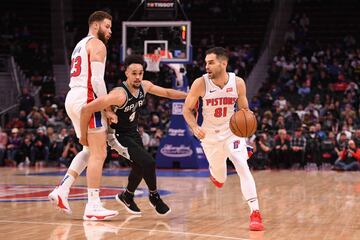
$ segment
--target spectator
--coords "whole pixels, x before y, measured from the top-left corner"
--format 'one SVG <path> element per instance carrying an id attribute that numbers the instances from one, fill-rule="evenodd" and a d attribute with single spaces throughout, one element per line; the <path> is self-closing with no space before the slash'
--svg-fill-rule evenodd
<path id="1" fill-rule="evenodd" d="M 347 146 L 341 151 L 340 158 L 336 161 L 334 166 L 334 170 L 341 170 L 345 171 L 356 170 L 360 170 L 360 148 L 358 148 L 353 140 L 349 140 Z"/>
<path id="2" fill-rule="evenodd" d="M 158 148 L 160 144 L 160 140 L 162 139 L 163 135 L 163 131 L 160 129 L 156 129 L 156 132 L 152 135 L 151 135 L 149 143 L 149 151 L 154 157 L 156 154 L 157 148 Z"/>
<path id="3" fill-rule="evenodd" d="M 291 150 L 290 153 L 290 157 L 293 162 L 293 164 L 292 162 L 294 168 L 298 168 L 298 167 L 302 168 L 306 165 L 305 158 L 305 154 L 306 142 L 307 144 L 305 137 L 302 136 L 302 128 L 297 128 L 294 133 L 290 142 L 290 146 Z"/>
<path id="4" fill-rule="evenodd" d="M 321 160 L 323 164 L 328 164 L 333 165 L 335 161 L 338 157 L 338 153 L 335 151 L 337 142 L 336 143 L 335 135 L 333 132 L 329 132 L 327 138 L 326 138 L 322 140 L 320 149 L 321 153 Z"/>
<path id="5" fill-rule="evenodd" d="M 336 142 L 337 143 L 335 147 L 335 150 L 339 158 L 341 155 L 341 151 L 346 147 L 348 139 L 346 133 L 343 132 L 338 134 L 339 137 Z"/>
<path id="6" fill-rule="evenodd" d="M 76 144 L 79 144 L 78 139 L 76 136 L 74 128 L 70 128 L 68 131 L 68 134 L 65 138 L 64 136 L 63 142 L 63 146 L 65 146 L 69 143 L 67 142 L 72 142 Z"/>
<path id="7" fill-rule="evenodd" d="M 81 148 L 79 144 L 75 144 L 72 139 L 70 139 L 65 146 L 61 156 L 59 160 L 60 167 L 69 167 L 71 162 L 76 155 L 81 149 Z"/>
<path id="8" fill-rule="evenodd" d="M 19 100 L 19 108 L 20 112 L 22 110 L 26 112 L 26 114 L 29 114 L 34 106 L 35 105 L 35 101 L 33 96 L 30 95 L 28 88 L 24 87 L 23 89 L 22 87 L 22 93 Z"/>
<path id="9" fill-rule="evenodd" d="M 283 116 L 281 114 L 277 119 L 274 126 L 274 130 L 284 129 L 285 127 L 285 120 Z"/>
<path id="10" fill-rule="evenodd" d="M 142 143 L 143 143 L 145 149 L 148 150 L 150 141 L 150 137 L 149 134 L 146 133 L 144 129 L 144 126 L 139 126 L 138 129 L 140 135 L 142 139 Z"/>
<path id="11" fill-rule="evenodd" d="M 58 162 L 57 161 L 61 155 L 62 151 L 62 144 L 60 151 L 59 149 L 57 139 L 58 141 L 58 134 L 56 133 L 55 132 L 54 128 L 50 127 L 46 128 L 47 136 L 49 139 L 49 161 L 56 162 Z"/>
<path id="12" fill-rule="evenodd" d="M 163 128 L 162 124 L 161 124 L 159 116 L 157 114 L 153 114 L 151 117 L 151 121 L 149 127 L 151 133 L 155 134 L 158 129 L 162 130 Z"/>
<path id="13" fill-rule="evenodd" d="M 41 128 L 37 128 L 37 133 L 34 139 L 34 143 L 32 147 L 31 148 L 31 164 L 36 166 L 34 167 L 44 167 L 46 162 L 48 164 L 49 150 L 50 141 L 49 138 L 45 135 L 45 131 Z"/>
<path id="14" fill-rule="evenodd" d="M 279 129 L 278 132 L 278 136 L 275 137 L 275 141 L 274 148 L 275 152 L 273 157 L 271 166 L 280 169 L 278 168 L 283 168 L 287 169 L 291 166 L 290 163 L 289 155 L 290 147 L 290 142 L 288 138 L 287 133 L 285 129 Z"/>
<path id="15" fill-rule="evenodd" d="M 11 131 L 11 135 L 8 139 L 7 150 L 7 165 L 12 166 L 16 166 L 16 158 L 18 157 L 18 153 L 20 145 L 21 145 L 22 139 L 19 135 L 19 131 L 17 128 L 13 128 Z"/>
<path id="16" fill-rule="evenodd" d="M 30 162 L 31 157 L 32 139 L 30 134 L 25 136 L 20 146 L 19 151 L 19 156 L 17 160 L 17 166 L 20 167 L 26 166 L 30 166 L 31 160 Z"/>
<path id="17" fill-rule="evenodd" d="M 310 125 L 309 133 L 307 137 L 306 146 L 306 161 L 310 163 L 311 162 L 317 163 L 316 164 L 318 168 L 319 168 L 321 164 L 320 151 L 321 140 L 320 138 L 316 133 L 316 128 L 313 124 L 311 127 Z"/>
<path id="18" fill-rule="evenodd" d="M 317 136 L 322 140 L 326 138 L 326 134 L 322 129 L 322 127 L 320 123 L 316 123 L 315 126 L 315 131 Z"/>
<path id="19" fill-rule="evenodd" d="M 262 133 L 257 137 L 255 139 L 254 153 L 250 161 L 250 165 L 251 165 L 257 170 L 264 170 L 266 165 L 268 165 L 270 159 L 269 155 L 271 151 L 272 144 L 271 143 L 269 138 L 268 140 L 268 136 L 266 133 Z"/>

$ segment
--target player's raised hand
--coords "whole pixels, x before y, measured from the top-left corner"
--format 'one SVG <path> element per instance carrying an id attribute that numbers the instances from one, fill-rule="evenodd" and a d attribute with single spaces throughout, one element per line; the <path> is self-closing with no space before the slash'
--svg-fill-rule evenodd
<path id="1" fill-rule="evenodd" d="M 205 138 L 206 133 L 200 126 L 196 126 L 192 129 L 194 134 L 198 139 L 201 139 Z"/>

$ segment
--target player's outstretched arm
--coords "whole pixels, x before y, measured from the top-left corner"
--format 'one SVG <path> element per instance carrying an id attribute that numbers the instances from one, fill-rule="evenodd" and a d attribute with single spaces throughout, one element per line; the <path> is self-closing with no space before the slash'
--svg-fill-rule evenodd
<path id="1" fill-rule="evenodd" d="M 144 87 L 144 90 L 149 93 L 157 96 L 164 97 L 172 99 L 185 99 L 187 95 L 187 93 L 180 91 L 168 88 L 164 88 L 156 85 L 147 80 L 143 80 L 142 83 Z"/>
<path id="2" fill-rule="evenodd" d="M 237 103 L 238 107 L 238 109 L 249 109 L 248 101 L 246 95 L 246 87 L 245 83 L 243 79 L 239 77 L 236 77 L 236 82 L 238 97 Z"/>
<path id="3" fill-rule="evenodd" d="M 183 115 L 185 120 L 189 126 L 192 130 L 194 134 L 197 138 L 201 139 L 205 137 L 205 133 L 197 123 L 196 119 L 193 113 L 196 108 L 199 97 L 203 96 L 205 91 L 205 86 L 203 78 L 202 77 L 197 79 L 196 79 L 192 85 L 190 90 L 185 100 L 185 102 L 183 108 Z"/>
<path id="4" fill-rule="evenodd" d="M 85 146 L 89 145 L 88 144 L 87 141 L 87 135 L 88 125 L 92 114 L 95 112 L 101 111 L 106 108 L 112 105 L 116 105 L 121 106 L 125 103 L 126 99 L 126 97 L 122 89 L 114 89 L 107 95 L 98 98 L 86 105 L 81 109 L 80 120 L 80 128 L 81 132 L 80 143 Z"/>

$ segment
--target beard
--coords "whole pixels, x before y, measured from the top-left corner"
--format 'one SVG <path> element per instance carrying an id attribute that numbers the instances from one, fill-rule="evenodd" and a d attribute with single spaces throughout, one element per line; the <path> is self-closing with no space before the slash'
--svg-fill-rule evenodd
<path id="1" fill-rule="evenodd" d="M 108 39 L 106 39 L 105 34 L 101 29 L 99 29 L 98 34 L 97 33 L 99 40 L 100 40 L 106 45 L 107 45 Z"/>
<path id="2" fill-rule="evenodd" d="M 141 84 L 138 84 L 134 83 L 133 85 L 132 83 L 132 87 L 135 89 L 140 89 Z"/>

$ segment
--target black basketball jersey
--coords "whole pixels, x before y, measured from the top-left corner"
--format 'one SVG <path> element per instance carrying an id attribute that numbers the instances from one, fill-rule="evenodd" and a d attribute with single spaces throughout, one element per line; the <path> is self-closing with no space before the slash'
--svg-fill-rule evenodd
<path id="1" fill-rule="evenodd" d="M 126 132 L 137 131 L 138 125 L 138 116 L 140 107 L 144 106 L 145 100 L 145 96 L 146 94 L 144 90 L 142 85 L 140 86 L 139 91 L 137 96 L 133 96 L 129 90 L 126 82 L 122 82 L 120 86 L 118 86 L 125 90 L 127 97 L 126 102 L 121 106 L 115 106 L 114 111 L 118 118 L 118 124 L 112 124 L 111 127 L 115 129 L 117 133 L 118 132 L 122 132 L 122 133 Z"/>

